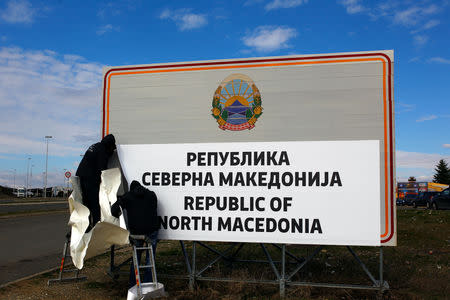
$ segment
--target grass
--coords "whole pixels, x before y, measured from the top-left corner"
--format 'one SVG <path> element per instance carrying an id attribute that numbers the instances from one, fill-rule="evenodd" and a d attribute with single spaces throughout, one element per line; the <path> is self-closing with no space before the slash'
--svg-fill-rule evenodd
<path id="1" fill-rule="evenodd" d="M 384 296 L 390 299 L 446 299 L 450 293 L 449 285 L 450 279 L 450 211 L 435 211 L 408 209 L 400 208 L 398 212 L 398 247 L 384 247 L 384 277 L 390 286 L 390 290 Z M 46 274 L 0 290 L 0 294 L 9 299 L 21 299 L 25 298 L 36 299 L 44 298 L 65 299 L 122 299 L 126 297 L 128 281 L 128 274 L 122 275 L 115 281 L 106 274 L 109 264 L 109 254 L 104 254 L 88 260 L 83 273 L 88 276 L 88 281 L 47 287 L 45 283 L 50 275 Z M 190 291 L 187 280 L 175 280 L 161 277 L 159 281 L 163 283 L 171 299 L 279 299 L 278 285 L 196 281 L 196 290 Z M 293 280 L 303 281 L 360 284 L 372 284 L 344 246 L 327 246 L 300 272 L 294 276 Z M 203 276 L 220 277 L 229 277 L 237 279 L 276 279 L 268 264 L 256 263 L 229 263 L 221 261 L 206 270 Z M 346 290 L 304 287 L 289 287 L 286 291 L 286 299 L 374 299 L 377 293 L 371 291 Z M 178 241 L 162 241 L 158 244 L 157 255 L 158 274 L 166 273 L 174 275 L 187 274 L 183 256 Z M 376 278 L 378 277 L 379 248 L 374 247 L 352 247 Z M 238 254 L 238 259 L 265 259 L 264 253 L 258 244 L 246 244 Z M 217 256 L 197 244 L 197 270 L 201 269 L 210 260 Z M 286 248 L 298 256 L 307 256 L 316 248 L 312 246 L 291 245 Z M 116 264 L 127 259 L 131 254 L 130 248 L 124 247 L 116 251 Z M 266 245 L 274 260 L 280 260 L 280 250 L 270 245 Z M 230 245 L 223 243 L 207 243 L 212 247 L 223 250 Z M 288 274 L 296 266 L 292 261 L 286 266 Z M 192 243 L 186 242 L 186 249 L 191 255 Z M 127 264 L 123 270 L 126 274 L 129 270 Z M 55 271 L 51 277 L 58 276 Z"/>

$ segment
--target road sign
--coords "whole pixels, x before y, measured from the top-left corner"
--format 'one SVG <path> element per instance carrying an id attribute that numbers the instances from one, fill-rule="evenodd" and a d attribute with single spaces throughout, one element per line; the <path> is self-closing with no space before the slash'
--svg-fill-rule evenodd
<path id="1" fill-rule="evenodd" d="M 66 178 L 70 178 L 71 176 L 71 172 L 67 171 L 66 173 L 65 171 L 65 176 Z"/>
<path id="2" fill-rule="evenodd" d="M 159 200 L 158 210 L 163 219 L 160 234 L 164 239 L 247 241 L 285 243 L 351 245 L 396 245 L 396 223 L 394 189 L 395 169 L 393 83 L 393 51 L 364 52 L 242 59 L 115 67 L 104 68 L 103 101 L 103 136 L 110 133 L 115 135 L 122 167 L 128 182 L 136 179 L 157 193 Z"/>

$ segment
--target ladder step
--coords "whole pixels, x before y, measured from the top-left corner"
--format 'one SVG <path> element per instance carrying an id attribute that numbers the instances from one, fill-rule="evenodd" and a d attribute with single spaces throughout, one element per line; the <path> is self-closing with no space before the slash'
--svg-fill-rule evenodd
<path id="1" fill-rule="evenodd" d="M 151 265 L 140 265 L 137 267 L 142 268 L 152 268 L 155 266 Z"/>
<path id="2" fill-rule="evenodd" d="M 136 250 L 148 250 L 152 247 L 135 247 Z"/>

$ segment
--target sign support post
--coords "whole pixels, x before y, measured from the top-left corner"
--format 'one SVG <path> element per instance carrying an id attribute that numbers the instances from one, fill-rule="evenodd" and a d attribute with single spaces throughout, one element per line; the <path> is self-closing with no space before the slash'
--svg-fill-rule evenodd
<path id="1" fill-rule="evenodd" d="M 356 284 L 336 283 L 310 282 L 304 281 L 293 281 L 292 278 L 310 262 L 325 246 L 321 245 L 316 247 L 312 253 L 306 257 L 298 257 L 287 250 L 286 244 L 270 244 L 281 252 L 281 259 L 275 262 L 263 242 L 259 244 L 267 260 L 240 260 L 236 258 L 237 254 L 243 247 L 245 243 L 234 243 L 222 251 L 217 250 L 201 242 L 196 241 L 192 241 L 191 262 L 189 258 L 184 241 L 179 241 L 185 260 L 187 271 L 186 275 L 159 274 L 159 278 L 187 279 L 189 288 L 192 292 L 195 289 L 197 280 L 203 281 L 220 282 L 237 282 L 255 284 L 274 284 L 279 286 L 280 297 L 284 299 L 286 292 L 286 287 L 291 286 L 351 289 L 364 290 L 373 290 L 378 292 L 378 297 L 382 297 L 383 293 L 389 289 L 389 284 L 383 278 L 383 247 L 379 247 L 379 280 L 377 280 L 355 252 L 350 246 L 346 246 L 346 248 L 373 284 L 371 285 Z M 275 280 L 240 279 L 236 279 L 228 277 L 213 277 L 201 275 L 222 259 L 226 261 L 231 265 L 236 262 L 253 263 L 267 263 L 275 276 Z M 201 269 L 197 271 L 197 244 L 218 256 L 210 261 Z M 117 278 L 121 267 L 125 265 L 130 261 L 129 259 L 117 266 L 114 266 L 114 250 L 112 247 L 111 252 L 111 263 L 108 274 L 114 278 Z M 294 270 L 286 275 L 286 264 L 297 264 Z M 287 261 L 287 256 L 293 259 L 291 262 Z M 280 264 L 280 271 L 279 271 L 275 264 Z M 237 247 L 237 248 L 230 256 L 229 253 Z"/>
<path id="2" fill-rule="evenodd" d="M 281 265 L 282 271 L 281 269 L 280 287 L 280 297 L 283 298 L 285 297 L 285 284 L 286 286 L 285 270 L 286 248 L 286 244 L 282 244 L 282 248 L 281 252 L 282 256 L 281 261 L 282 259 Z"/>

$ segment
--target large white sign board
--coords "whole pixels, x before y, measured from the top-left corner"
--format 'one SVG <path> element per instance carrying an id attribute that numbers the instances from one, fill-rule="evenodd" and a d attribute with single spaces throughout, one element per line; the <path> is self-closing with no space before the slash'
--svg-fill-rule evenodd
<path id="1" fill-rule="evenodd" d="M 195 144 L 119 145 L 118 149 L 127 180 L 137 179 L 157 193 L 159 200 L 159 212 L 163 220 L 160 238 L 182 240 L 186 238 L 207 241 L 234 241 L 284 243 L 364 245 L 380 245 L 379 204 L 379 141 L 341 141 L 337 142 L 306 142 Z M 255 157 L 262 158 L 256 165 Z"/>
<path id="2" fill-rule="evenodd" d="M 393 78 L 393 51 L 388 51 L 366 52 L 195 62 L 104 68 L 103 112 L 103 135 L 113 133 L 117 140 L 122 167 L 128 181 L 137 180 L 156 192 L 159 198 L 159 213 L 164 219 L 161 236 L 168 239 L 354 245 L 396 245 L 394 185 L 395 172 L 394 149 Z M 275 197 L 292 205 L 285 211 L 265 211 L 202 210 L 202 196 L 211 203 L 213 197 L 244 197 L 242 201 L 252 201 L 250 197 L 264 197 L 264 204 L 268 206 Z M 183 173 L 210 173 L 214 183 L 201 186 L 188 182 L 183 186 L 161 183 L 158 178 Z M 247 162 L 250 156 L 254 160 L 261 155 L 279 155 L 284 151 L 288 154 L 289 164 L 282 160 L 280 165 Z M 291 179 L 284 173 L 302 174 L 312 177 L 313 185 L 301 186 L 280 183 L 276 188 L 276 182 Z M 221 173 L 241 173 L 250 184 L 242 184 L 241 179 L 231 185 L 220 184 Z M 204 228 L 191 229 L 194 221 L 209 216 L 213 223 Z M 324 184 L 326 171 L 331 178 L 338 171 L 342 186 Z M 265 225 L 265 232 L 251 231 L 252 227 Z M 262 183 L 253 184 L 253 176 L 263 176 Z M 272 231 L 272 222 L 268 218 L 276 219 L 278 231 Z M 314 175 L 321 176 L 321 184 L 317 188 Z M 230 157 L 233 152 L 234 163 L 238 158 L 242 164 L 234 165 Z M 284 232 L 286 226 L 284 219 L 290 222 L 289 232 Z M 228 220 L 235 223 L 218 226 Z M 306 234 L 304 227 L 315 230 Z M 318 233 L 317 224 L 318 219 L 322 233 Z M 263 184 L 272 181 L 271 189 Z M 214 155 L 218 155 L 218 162 L 214 164 Z M 293 232 L 292 219 L 297 221 Z M 242 230 L 237 217 L 246 228 Z"/>

